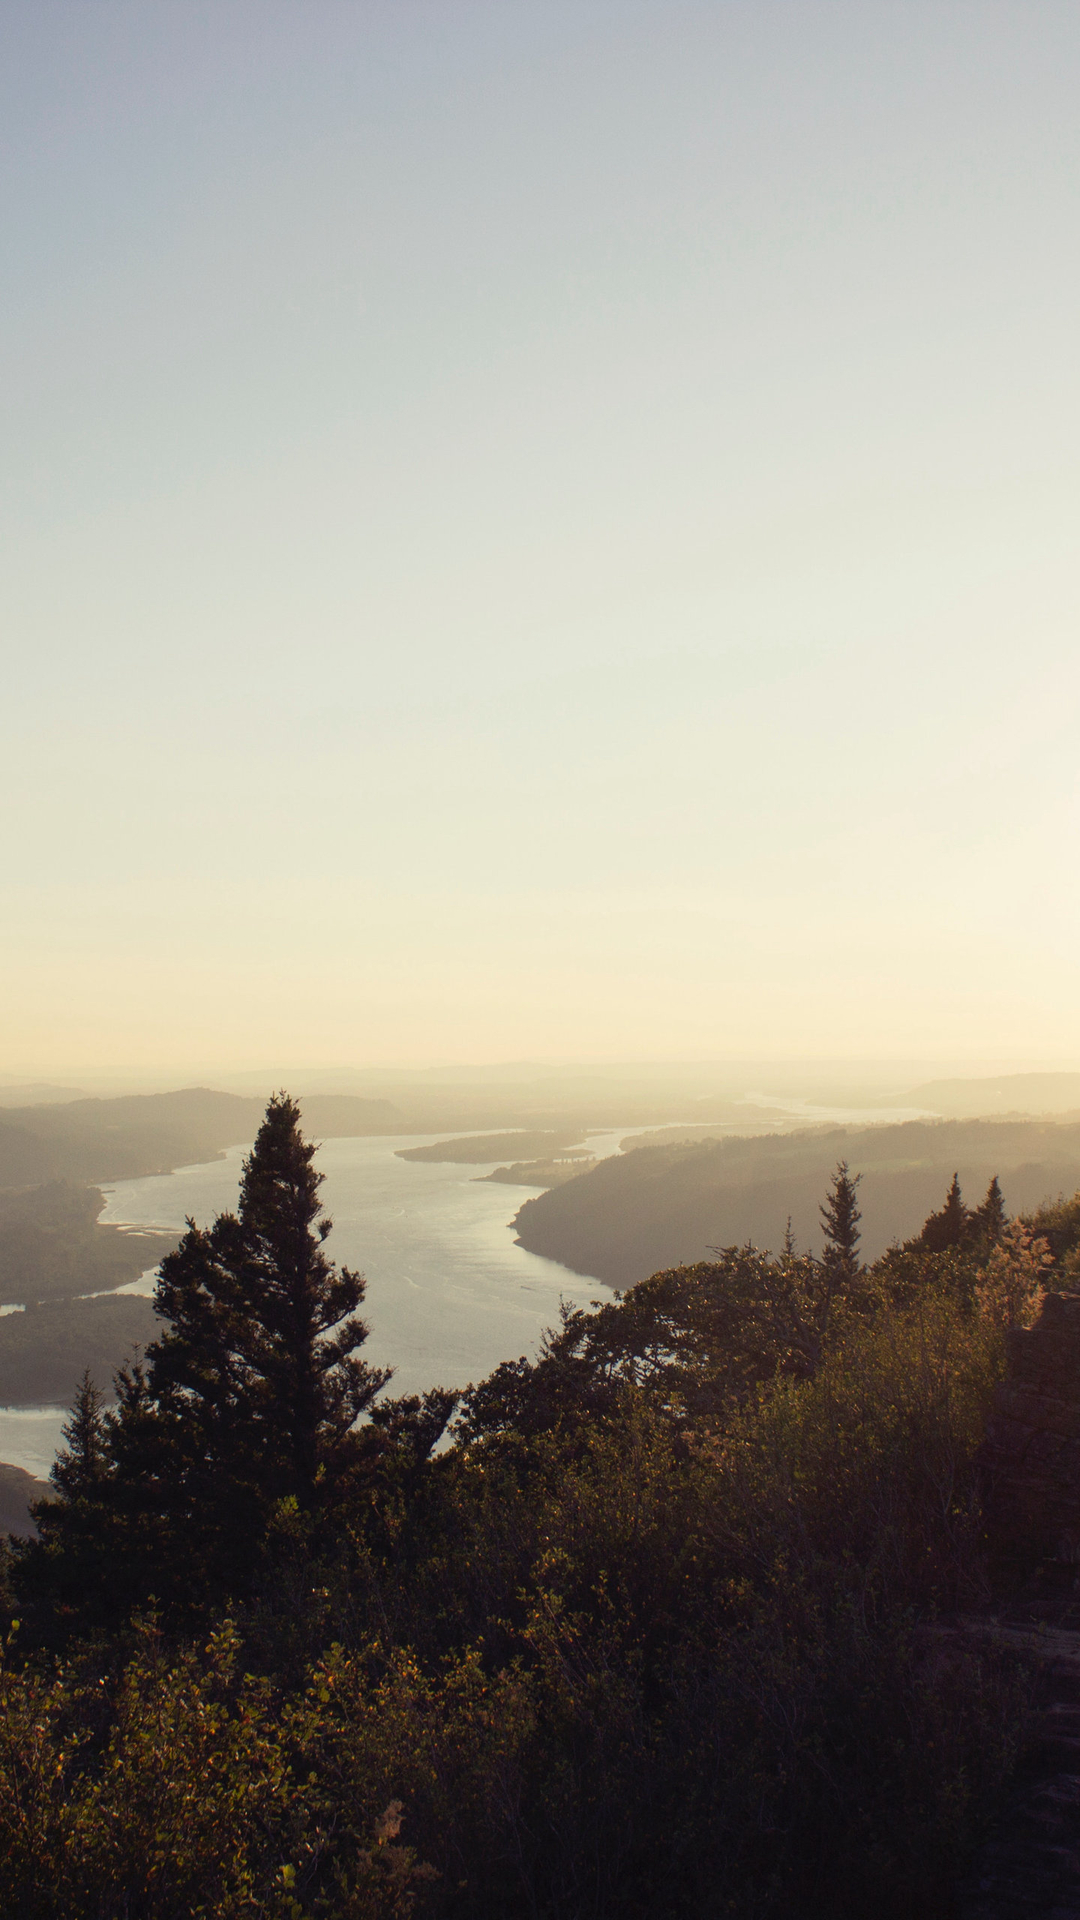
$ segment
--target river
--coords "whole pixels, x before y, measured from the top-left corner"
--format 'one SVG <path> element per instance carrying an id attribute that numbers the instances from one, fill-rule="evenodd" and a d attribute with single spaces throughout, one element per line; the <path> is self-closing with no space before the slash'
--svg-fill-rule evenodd
<path id="1" fill-rule="evenodd" d="M 579 1304 L 609 1296 L 609 1288 L 517 1246 L 508 1222 L 533 1189 L 483 1181 L 479 1176 L 510 1159 L 509 1151 L 486 1166 L 403 1161 L 395 1150 L 444 1140 L 446 1136 L 329 1139 L 318 1149 L 317 1164 L 325 1175 L 323 1200 L 335 1223 L 328 1249 L 338 1262 L 364 1271 L 369 1286 L 363 1312 L 371 1331 L 363 1356 L 371 1363 L 395 1368 L 392 1393 L 414 1393 L 435 1385 L 461 1386 L 484 1377 L 502 1360 L 535 1353 L 543 1331 L 557 1320 L 560 1298 Z M 106 1186 L 102 1223 L 181 1231 L 188 1215 L 204 1226 L 219 1212 L 235 1206 L 245 1146 L 236 1146 L 218 1160 Z M 51 1406 L 0 1408 L 0 1460 L 46 1476 L 60 1443 L 66 1410 Z M 878 1124 L 919 1117 L 918 1110 L 823 1109 L 791 1101 L 789 1123 Z M 599 1159 L 618 1152 L 621 1140 L 653 1129 L 638 1126 L 588 1136 L 589 1151 Z M 120 1291 L 152 1293 L 153 1271 Z M 733 1125 L 718 1125 L 716 1135 L 740 1130 Z"/>
<path id="2" fill-rule="evenodd" d="M 509 1221 L 532 1190 L 478 1179 L 509 1156 L 485 1165 L 417 1162 L 399 1159 L 396 1149 L 433 1143 L 446 1136 L 330 1139 L 318 1149 L 317 1164 L 325 1176 L 322 1199 L 335 1224 L 326 1249 L 338 1262 L 364 1272 L 368 1291 L 362 1311 L 371 1331 L 362 1355 L 370 1364 L 395 1368 L 391 1393 L 415 1393 L 436 1385 L 461 1386 L 484 1377 L 502 1360 L 535 1353 L 544 1329 L 556 1322 L 561 1298 L 581 1304 L 610 1294 L 603 1282 L 587 1280 L 516 1245 Z M 241 1164 L 248 1147 L 234 1147 L 222 1159 L 106 1186 L 102 1223 L 182 1230 L 189 1215 L 202 1225 L 236 1204 Z M 59 1445 L 66 1411 L 54 1407 L 0 1408 L 0 1459 L 46 1476 Z M 622 1128 L 588 1143 L 597 1154 L 615 1152 L 628 1130 Z M 153 1271 L 121 1290 L 151 1293 Z"/>

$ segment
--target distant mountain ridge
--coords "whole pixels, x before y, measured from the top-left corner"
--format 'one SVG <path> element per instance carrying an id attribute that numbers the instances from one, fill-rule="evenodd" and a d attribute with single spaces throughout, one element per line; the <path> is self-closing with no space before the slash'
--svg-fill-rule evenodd
<path id="1" fill-rule="evenodd" d="M 253 1140 L 264 1111 L 266 1101 L 200 1087 L 165 1093 L 77 1099 L 71 1102 L 5 1109 L 0 1120 L 0 1188 L 22 1187 L 62 1179 L 94 1183 L 146 1175 L 213 1158 L 226 1148 Z M 400 1116 L 390 1100 L 331 1094 L 302 1098 L 305 1123 L 315 1138 L 370 1134 L 394 1130 Z"/>
<path id="2" fill-rule="evenodd" d="M 68 1103 L 86 1097 L 84 1088 L 65 1087 L 45 1082 L 29 1083 L 0 1085 L 0 1108 L 35 1106 L 59 1103 Z"/>
<path id="3" fill-rule="evenodd" d="M 928 1108 L 947 1117 L 970 1117 L 1004 1115 L 1012 1113 L 1036 1116 L 1054 1113 L 1080 1112 L 1080 1072 L 1039 1072 L 961 1079 L 944 1079 L 924 1083 L 888 1100 L 878 1100 L 872 1104 L 895 1104 L 898 1099 L 911 1106 Z"/>

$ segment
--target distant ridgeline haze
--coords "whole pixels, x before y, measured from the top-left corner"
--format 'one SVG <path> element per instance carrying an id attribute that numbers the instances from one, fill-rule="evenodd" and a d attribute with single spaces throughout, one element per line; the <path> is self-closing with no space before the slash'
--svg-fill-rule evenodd
<path id="1" fill-rule="evenodd" d="M 587 1148 L 579 1145 L 583 1131 L 580 1127 L 561 1130 L 518 1130 L 439 1141 L 432 1144 L 395 1150 L 399 1158 L 428 1163 L 484 1164 L 512 1153 L 521 1161 L 550 1157 L 565 1149 L 570 1156 L 587 1157 Z"/>
<path id="2" fill-rule="evenodd" d="M 958 1078 L 925 1082 L 907 1091 L 903 1097 L 905 1104 L 925 1108 L 947 1117 L 1034 1116 L 1080 1114 L 1080 1073 L 1040 1072 L 965 1079 Z"/>
<path id="3" fill-rule="evenodd" d="M 629 1150 L 524 1203 L 513 1222 L 522 1246 L 577 1271 L 625 1288 L 662 1269 L 707 1258 L 706 1248 L 747 1244 L 778 1251 L 789 1214 L 799 1249 L 816 1252 L 822 1241 L 818 1208 L 832 1168 L 843 1158 L 860 1174 L 863 1257 L 874 1259 L 894 1240 L 909 1237 L 940 1201 L 955 1170 L 966 1197 L 975 1204 L 997 1173 L 1010 1214 L 1035 1208 L 1046 1198 L 1080 1188 L 1080 1121 L 986 1120 L 919 1122 L 854 1129 L 822 1129 L 778 1136 L 641 1147 L 628 1142 Z"/>
<path id="4" fill-rule="evenodd" d="M 0 1123 L 0 1190 L 58 1179 L 96 1182 L 136 1177 L 214 1158 L 224 1149 L 253 1139 L 266 1102 L 200 1087 L 182 1091 L 6 1109 Z M 390 1101 L 341 1095 L 317 1095 L 303 1100 L 305 1121 L 315 1138 L 393 1132 L 400 1117 Z"/>

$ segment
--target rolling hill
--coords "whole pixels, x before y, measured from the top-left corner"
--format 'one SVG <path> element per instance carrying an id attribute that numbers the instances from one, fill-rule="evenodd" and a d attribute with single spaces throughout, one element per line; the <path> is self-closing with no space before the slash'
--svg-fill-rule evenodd
<path id="1" fill-rule="evenodd" d="M 844 1158 L 862 1177 L 859 1189 L 864 1257 L 875 1258 L 893 1240 L 910 1236 L 939 1204 L 955 1170 L 970 1203 L 979 1200 L 994 1173 L 1001 1177 L 1007 1208 L 1013 1213 L 1035 1207 L 1044 1197 L 1080 1188 L 1080 1122 L 985 1120 L 923 1122 L 855 1129 L 819 1129 L 796 1134 L 639 1148 L 598 1163 L 593 1170 L 524 1202 L 514 1222 L 521 1245 L 581 1273 L 623 1288 L 665 1267 L 706 1259 L 708 1247 L 752 1242 L 761 1247 L 779 1249 L 789 1213 L 799 1246 L 814 1251 L 820 1246 L 818 1209 L 835 1163 Z"/>

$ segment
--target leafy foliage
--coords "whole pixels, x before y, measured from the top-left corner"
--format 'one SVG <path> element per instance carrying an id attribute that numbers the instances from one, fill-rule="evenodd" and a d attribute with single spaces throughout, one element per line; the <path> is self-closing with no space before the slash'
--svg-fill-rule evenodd
<path id="1" fill-rule="evenodd" d="M 402 1812 L 395 1804 L 365 1827 L 355 1818 L 325 1826 L 326 1802 L 309 1762 L 328 1736 L 319 1687 L 297 1703 L 282 1727 L 269 1684 L 238 1672 L 239 1637 L 227 1621 L 203 1647 L 168 1653 L 153 1622 L 138 1625 L 134 1653 L 114 1681 L 80 1672 L 51 1679 L 8 1662 L 0 1676 L 0 1812 L 8 1909 L 29 1920 L 64 1915 L 123 1915 L 125 1920 L 183 1920 L 210 1914 L 217 1920 L 327 1913 L 350 1920 L 411 1914 L 417 1889 L 431 1876 L 398 1841 Z"/>
<path id="2" fill-rule="evenodd" d="M 510 1430 L 528 1434 L 613 1411 L 627 1388 L 679 1418 L 715 1416 L 758 1383 L 784 1375 L 806 1379 L 816 1370 L 835 1317 L 849 1311 L 859 1291 L 840 1268 L 791 1253 L 776 1262 L 753 1247 L 718 1249 L 716 1260 L 663 1271 L 590 1311 L 564 1308 L 559 1331 L 546 1337 L 539 1360 L 503 1363 L 488 1380 L 469 1392 L 457 1427 L 463 1438 Z"/>
<path id="3" fill-rule="evenodd" d="M 998 1245 L 993 1248 L 979 1277 L 977 1296 L 980 1314 L 1003 1331 L 1032 1325 L 1045 1298 L 1046 1284 L 1053 1266 L 1053 1259 L 1047 1240 L 1037 1236 L 1020 1220 L 1006 1228 Z"/>

